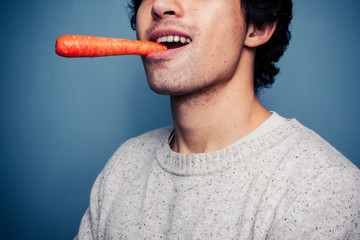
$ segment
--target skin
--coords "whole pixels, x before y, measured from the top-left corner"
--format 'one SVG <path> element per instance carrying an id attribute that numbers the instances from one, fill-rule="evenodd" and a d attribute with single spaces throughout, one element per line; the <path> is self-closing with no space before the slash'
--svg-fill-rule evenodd
<path id="1" fill-rule="evenodd" d="M 182 153 L 192 153 L 211 152 L 225 148 L 254 130 L 271 115 L 259 102 L 254 92 L 253 86 L 254 64 L 256 47 L 267 42 L 276 28 L 276 23 L 265 24 L 260 30 L 251 25 L 246 26 L 243 12 L 239 0 L 143 0 L 137 13 L 137 39 L 142 40 L 149 40 L 155 31 L 176 31 L 182 33 L 191 38 L 192 42 L 178 51 L 163 58 L 152 59 L 148 57 L 142 58 L 150 87 L 157 93 L 170 95 L 172 113 L 175 130 L 175 137 L 171 145 L 172 150 Z"/>

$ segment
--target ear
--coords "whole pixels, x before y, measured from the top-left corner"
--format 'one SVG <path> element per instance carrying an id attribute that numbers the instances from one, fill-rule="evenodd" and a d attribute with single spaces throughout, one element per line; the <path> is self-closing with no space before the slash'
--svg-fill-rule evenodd
<path id="1" fill-rule="evenodd" d="M 254 25 L 255 24 L 250 24 L 248 28 L 247 33 L 244 44 L 245 46 L 253 48 L 264 44 L 269 41 L 275 31 L 275 30 L 277 26 L 277 22 L 266 22 L 259 28 Z"/>

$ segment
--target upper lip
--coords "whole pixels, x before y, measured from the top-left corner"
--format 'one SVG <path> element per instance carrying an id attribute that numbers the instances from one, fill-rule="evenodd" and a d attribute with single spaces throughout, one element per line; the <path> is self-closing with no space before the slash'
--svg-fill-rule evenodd
<path id="1" fill-rule="evenodd" d="M 172 29 L 155 29 L 150 35 L 149 40 L 152 41 L 156 41 L 157 38 L 167 36 L 176 36 L 188 38 L 191 40 L 193 39 L 188 35 L 180 31 Z"/>

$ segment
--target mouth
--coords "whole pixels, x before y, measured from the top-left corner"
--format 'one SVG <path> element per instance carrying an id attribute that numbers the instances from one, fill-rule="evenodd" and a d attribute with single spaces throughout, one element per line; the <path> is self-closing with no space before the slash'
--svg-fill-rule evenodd
<path id="1" fill-rule="evenodd" d="M 168 49 L 174 49 L 178 48 L 183 47 L 191 43 L 191 38 L 183 36 L 177 35 L 167 35 L 163 36 L 157 37 L 153 41 L 160 43 L 166 46 L 167 46 Z"/>
<path id="2" fill-rule="evenodd" d="M 191 43 L 192 42 L 192 38 L 186 34 L 177 30 L 171 29 L 157 29 L 150 34 L 149 40 L 155 42 L 165 45 L 169 50 L 178 48 L 183 47 Z"/>
<path id="3" fill-rule="evenodd" d="M 168 49 L 165 51 L 156 52 L 148 54 L 146 57 L 147 60 L 163 60 L 171 58 L 173 56 L 178 54 L 184 50 L 188 45 L 192 43 L 193 39 L 188 35 L 184 33 L 177 30 L 169 29 L 157 29 L 151 33 L 148 39 L 150 41 L 156 42 L 165 45 Z"/>

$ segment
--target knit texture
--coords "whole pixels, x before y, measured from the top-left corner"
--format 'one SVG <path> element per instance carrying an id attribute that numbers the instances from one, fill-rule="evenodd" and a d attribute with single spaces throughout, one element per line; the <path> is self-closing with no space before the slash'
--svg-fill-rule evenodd
<path id="1" fill-rule="evenodd" d="M 116 151 L 96 180 L 91 192 L 89 207 L 82 219 L 77 239 L 360 239 L 360 170 L 319 136 L 293 119 L 287 120 L 274 113 L 269 119 L 251 134 L 228 147 L 216 152 L 197 154 L 181 154 L 172 151 L 169 146 L 169 140 L 174 128 L 170 127 L 155 130 L 130 140 L 125 143 Z"/>

